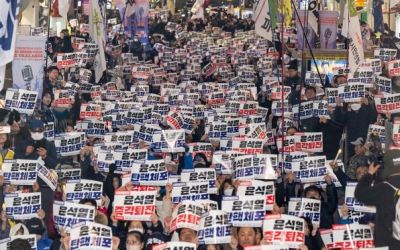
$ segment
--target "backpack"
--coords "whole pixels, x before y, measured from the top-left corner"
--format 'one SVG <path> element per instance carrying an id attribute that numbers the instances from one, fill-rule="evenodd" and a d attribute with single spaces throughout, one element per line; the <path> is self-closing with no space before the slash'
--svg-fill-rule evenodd
<path id="1" fill-rule="evenodd" d="M 384 183 L 388 184 L 391 187 L 395 190 L 394 196 L 394 200 L 396 208 L 395 220 L 392 223 L 392 237 L 396 239 L 396 240 L 400 240 L 400 189 L 395 187 L 391 184 L 385 181 Z"/>

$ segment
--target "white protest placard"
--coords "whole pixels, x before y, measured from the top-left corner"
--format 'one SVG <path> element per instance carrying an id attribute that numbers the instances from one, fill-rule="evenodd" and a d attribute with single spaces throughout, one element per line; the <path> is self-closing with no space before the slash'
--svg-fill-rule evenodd
<path id="1" fill-rule="evenodd" d="M 376 76 L 374 80 L 375 80 L 376 85 L 378 89 L 379 90 L 383 92 L 385 94 L 391 94 L 392 92 L 392 85 L 391 87 L 392 82 L 391 79 L 383 76 Z"/>
<path id="2" fill-rule="evenodd" d="M 81 169 L 76 169 L 76 168 L 74 169 L 63 169 L 57 170 L 58 180 L 65 178 L 68 179 L 73 180 L 77 180 L 81 179 Z M 40 174 L 39 172 L 39 176 L 40 178 Z"/>
<path id="3" fill-rule="evenodd" d="M 289 95 L 291 91 L 291 87 L 289 86 L 285 86 L 282 92 L 282 88 L 281 86 L 271 87 L 271 92 L 269 97 L 273 100 L 282 100 L 282 95 L 285 100 Z"/>
<path id="4" fill-rule="evenodd" d="M 156 191 L 143 191 L 137 192 L 140 190 L 134 191 L 135 190 L 129 191 L 115 190 L 115 196 L 113 206 L 115 213 L 115 219 L 124 221 L 131 220 L 150 221 L 151 215 L 155 213 L 155 209 Z"/>
<path id="5" fill-rule="evenodd" d="M 264 139 L 256 139 L 239 137 L 235 137 L 233 138 L 232 139 L 232 150 L 235 151 L 241 152 L 247 154 L 262 154 L 263 152 Z"/>
<path id="6" fill-rule="evenodd" d="M 211 160 L 213 149 L 213 147 L 211 143 L 205 143 L 200 142 L 196 143 L 188 143 L 189 147 L 189 152 L 193 153 L 192 154 L 193 160 L 197 154 L 201 154 L 200 153 L 205 155 L 208 161 L 212 161 Z"/>
<path id="7" fill-rule="evenodd" d="M 396 60 L 397 50 L 397 49 L 379 48 L 378 48 L 374 50 L 374 58 L 379 59 L 386 62 Z"/>
<path id="8" fill-rule="evenodd" d="M 57 154 L 61 156 L 67 156 L 80 154 L 80 150 L 84 148 L 85 142 L 85 133 L 72 132 L 70 133 L 66 133 L 55 138 L 54 144 L 55 144 Z"/>
<path id="9" fill-rule="evenodd" d="M 230 226 L 228 218 L 228 214 L 224 211 L 212 210 L 206 213 L 201 216 L 199 229 L 197 235 L 199 238 L 199 244 L 223 244 L 230 243 L 231 239 L 231 233 Z"/>
<path id="10" fill-rule="evenodd" d="M 38 166 L 38 175 L 54 192 L 57 186 L 58 178 L 58 177 L 57 173 L 53 170 L 52 169 L 48 169 L 44 166 L 39 163 Z M 80 176 L 80 170 L 79 172 L 79 178 Z"/>
<path id="11" fill-rule="evenodd" d="M 142 185 L 161 186 L 165 186 L 168 181 L 168 172 L 165 165 L 164 159 L 159 160 L 149 160 L 141 161 L 141 163 L 137 162 L 132 164 L 131 173 L 131 180 L 134 185 Z"/>
<path id="12" fill-rule="evenodd" d="M 101 204 L 101 200 L 100 196 L 102 195 L 103 189 L 103 182 L 82 179 L 80 180 L 67 180 L 66 187 L 64 191 L 66 195 L 66 201 L 69 202 L 79 203 L 80 200 L 86 198 L 90 198 L 96 200 L 98 206 L 102 205 Z"/>
<path id="13" fill-rule="evenodd" d="M 219 140 L 223 137 L 227 137 L 227 132 L 228 134 L 227 128 L 227 124 L 224 122 L 211 122 L 206 125 L 205 132 L 208 136 L 210 139 Z"/>
<path id="14" fill-rule="evenodd" d="M 284 101 L 284 102 L 283 106 L 282 103 L 279 99 L 279 101 L 274 101 L 272 102 L 271 113 L 275 116 L 279 116 L 280 118 L 283 114 L 286 117 L 290 117 L 292 114 L 293 113 L 293 109 L 291 105 L 290 105 L 288 101 Z"/>
<path id="15" fill-rule="evenodd" d="M 210 191 L 209 183 L 208 181 L 206 182 L 178 182 L 172 183 L 173 185 L 173 189 L 171 194 L 173 203 L 177 204 L 182 201 L 189 200 L 193 201 L 202 200 L 208 200 Z"/>
<path id="16" fill-rule="evenodd" d="M 81 104 L 80 114 L 80 118 L 83 119 L 96 119 L 99 117 L 101 117 L 101 106 L 99 105 L 89 104 L 83 103 L 85 104 Z"/>
<path id="17" fill-rule="evenodd" d="M 216 151 L 218 152 L 214 152 L 213 156 L 212 163 L 216 165 L 216 167 L 215 169 L 217 174 L 230 174 L 232 173 L 231 164 L 231 159 L 234 158 L 239 155 L 241 155 L 244 153 L 229 151 Z"/>
<path id="18" fill-rule="evenodd" d="M 374 99 L 376 107 L 376 111 L 379 113 L 384 113 L 384 114 L 388 112 L 393 113 L 400 113 L 400 94 L 386 94 L 383 96 L 374 95 Z"/>
<path id="19" fill-rule="evenodd" d="M 189 228 L 197 231 L 199 230 L 200 220 L 201 215 L 203 214 L 205 209 L 203 204 L 199 202 L 184 200 L 177 205 L 174 209 L 172 215 L 173 219 L 172 217 L 170 232 L 174 231 L 181 228 Z"/>
<path id="20" fill-rule="evenodd" d="M 70 249 L 73 250 L 77 249 L 96 250 L 104 250 L 113 248 L 112 235 L 112 231 L 110 227 L 97 223 L 85 221 L 86 222 L 81 222 L 73 225 L 70 234 L 71 239 L 70 244 Z"/>
<path id="21" fill-rule="evenodd" d="M 88 137 L 91 136 L 93 136 L 103 138 L 103 137 L 105 133 L 105 123 L 101 121 L 95 120 L 83 120 L 80 122 L 81 128 L 80 132 L 84 132 Z"/>
<path id="22" fill-rule="evenodd" d="M 70 104 L 70 95 L 68 90 L 55 90 L 53 91 L 54 95 L 54 101 L 55 107 L 62 108 L 68 108 Z"/>
<path id="23" fill-rule="evenodd" d="M 360 219 L 364 217 L 365 213 L 364 212 L 356 211 L 352 208 L 354 207 L 348 207 L 348 219 L 351 225 L 353 223 L 358 224 L 360 223 Z M 343 217 L 343 215 L 341 211 L 342 207 L 340 204 L 338 207 L 339 216 L 342 217 Z"/>
<path id="24" fill-rule="evenodd" d="M 214 169 L 206 168 L 197 168 L 195 169 L 183 169 L 181 175 L 181 182 L 187 182 L 185 183 L 196 182 L 209 182 L 209 194 L 213 194 L 217 193 L 216 178 L 216 173 Z"/>
<path id="25" fill-rule="evenodd" d="M 320 234 L 323 242 L 327 249 L 333 249 L 333 230 L 331 229 L 319 229 Z"/>
<path id="26" fill-rule="evenodd" d="M 152 250 L 164 250 L 179 249 L 192 250 L 196 250 L 196 244 L 194 243 L 181 242 L 177 241 L 173 241 L 171 242 L 167 242 L 155 245 L 153 245 Z"/>
<path id="27" fill-rule="evenodd" d="M 118 131 L 120 132 L 112 133 L 108 133 L 104 135 L 104 140 L 108 143 L 116 143 L 124 145 L 133 143 L 134 135 L 135 134 L 131 132 L 133 131 Z"/>
<path id="28" fill-rule="evenodd" d="M 153 138 L 154 151 L 157 152 L 170 153 L 185 152 L 185 147 L 184 149 L 183 145 L 185 142 L 185 131 L 184 129 L 181 129 L 177 130 L 160 130 L 154 131 Z"/>
<path id="29" fill-rule="evenodd" d="M 223 196 L 222 203 L 222 211 L 228 212 L 229 220 L 232 226 L 249 227 L 261 227 L 265 212 L 266 208 L 265 207 L 265 197 L 260 195 L 253 196 Z"/>
<path id="30" fill-rule="evenodd" d="M 322 132 L 296 132 L 295 135 L 295 145 L 296 151 L 317 152 L 323 152 L 323 136 Z"/>
<path id="31" fill-rule="evenodd" d="M 38 218 L 37 212 L 41 209 L 41 192 L 26 193 L 22 193 L 16 192 L 15 193 L 5 194 L 4 201 L 7 218 L 15 220 L 25 220 L 33 218 Z"/>
<path id="32" fill-rule="evenodd" d="M 44 137 L 49 141 L 54 141 L 55 132 L 54 131 L 54 124 L 53 122 L 49 122 L 46 124 L 44 124 L 44 129 L 45 127 L 44 133 Z"/>
<path id="33" fill-rule="evenodd" d="M 37 178 L 37 173 L 38 165 L 37 160 L 23 160 L 17 159 L 19 160 L 4 160 L 2 167 L 4 179 L 4 183 L 16 185 L 32 185 L 36 182 Z"/>
<path id="34" fill-rule="evenodd" d="M 25 235 L 17 235 L 7 238 L 0 240 L 0 249 L 5 250 L 13 250 L 15 249 L 11 249 L 10 246 L 11 242 L 15 240 L 16 239 L 20 239 L 28 241 L 31 247 L 30 249 L 33 250 L 39 250 L 37 247 L 36 235 L 34 234 L 29 234 Z"/>
<path id="35" fill-rule="evenodd" d="M 289 215 L 283 214 L 269 214 L 265 216 L 263 226 L 264 238 L 268 243 L 276 245 L 286 246 L 290 248 L 297 248 L 304 243 L 305 237 L 304 232 L 305 228 L 304 223 L 304 219 Z"/>
<path id="36" fill-rule="evenodd" d="M 96 207 L 89 205 L 77 204 L 69 202 L 54 201 L 53 206 L 53 212 L 54 224 L 59 234 L 61 228 L 65 226 L 66 228 L 66 232 L 70 232 L 71 226 L 79 222 L 88 221 L 93 222 L 94 220 Z"/>
<path id="37" fill-rule="evenodd" d="M 291 197 L 289 203 L 288 210 L 288 214 L 293 216 L 300 217 L 306 217 L 308 218 L 319 227 L 320 223 L 320 219 L 321 201 L 319 200 L 303 198 L 299 198 Z"/>
<path id="38" fill-rule="evenodd" d="M 361 101 L 361 98 L 365 97 L 365 85 L 361 83 L 349 83 L 346 85 L 340 85 L 338 88 L 338 94 L 342 101 L 347 102 L 357 102 Z"/>
<path id="39" fill-rule="evenodd" d="M 345 192 L 345 203 L 350 209 L 351 207 L 354 211 L 367 212 L 372 213 L 376 213 L 376 207 L 366 206 L 358 201 L 355 197 L 354 194 L 357 184 L 357 182 L 347 182 L 347 184 Z"/>
<path id="40" fill-rule="evenodd" d="M 28 114 L 33 114 L 33 112 L 35 107 L 38 94 L 38 93 L 39 92 L 22 89 L 15 89 L 9 88 L 6 93 L 5 102 L 4 108 L 8 110 L 12 110 L 14 109 L 21 113 Z"/>
<path id="41" fill-rule="evenodd" d="M 314 101 L 313 104 L 313 113 L 314 117 L 319 117 L 317 118 L 324 117 L 327 119 L 330 119 L 328 107 L 329 104 L 328 101 L 324 100 L 320 100 L 318 101 Z"/>
<path id="42" fill-rule="evenodd" d="M 337 88 L 326 88 L 325 90 L 325 94 L 327 103 L 333 107 L 336 107 L 336 100 L 339 96 L 339 89 Z"/>
<path id="43" fill-rule="evenodd" d="M 333 236 L 334 248 L 351 249 L 364 247 L 365 248 L 370 248 L 374 246 L 373 234 L 369 225 L 353 224 L 332 224 L 333 233 L 332 231 Z"/>
<path id="44" fill-rule="evenodd" d="M 313 117 L 313 101 L 307 101 L 305 102 L 301 102 L 300 104 L 294 105 L 293 106 L 293 119 L 296 120 L 301 120 L 311 118 Z"/>
<path id="45" fill-rule="evenodd" d="M 282 137 L 278 138 L 276 138 L 276 141 L 279 152 L 290 152 L 292 153 L 296 151 L 296 141 L 297 137 L 295 136 L 285 136 L 284 139 Z"/>
<path id="46" fill-rule="evenodd" d="M 240 180 L 239 183 L 236 193 L 237 196 L 252 196 L 257 195 L 255 196 L 261 195 L 265 197 L 266 204 L 265 206 L 266 210 L 272 210 L 275 203 L 275 196 L 274 183 L 272 182 L 267 182 L 256 180 L 244 181 Z"/>
<path id="47" fill-rule="evenodd" d="M 305 83 L 306 87 L 307 86 L 315 84 L 317 86 L 321 87 L 325 85 L 325 83 L 326 75 L 322 73 L 316 72 L 306 72 Z"/>
<path id="48" fill-rule="evenodd" d="M 304 161 L 296 162 L 292 163 L 292 169 L 293 173 L 304 183 L 307 182 L 314 182 L 323 181 L 325 176 L 327 172 L 326 161 L 326 157 L 324 156 L 313 156 L 309 157 L 304 157 Z"/>
<path id="49" fill-rule="evenodd" d="M 244 248 L 242 249 L 247 250 L 289 250 L 289 248 L 284 246 L 274 245 L 246 245 L 242 247 Z"/>
<path id="50" fill-rule="evenodd" d="M 148 151 L 147 149 L 136 149 L 128 148 L 126 149 L 122 149 L 106 150 L 100 151 L 97 155 L 97 160 L 99 167 L 99 171 L 104 172 L 108 172 L 109 170 L 108 168 L 110 164 L 115 163 L 116 167 L 117 167 L 115 172 L 118 173 L 131 172 L 132 164 L 136 161 L 143 161 L 147 159 L 147 155 Z"/>

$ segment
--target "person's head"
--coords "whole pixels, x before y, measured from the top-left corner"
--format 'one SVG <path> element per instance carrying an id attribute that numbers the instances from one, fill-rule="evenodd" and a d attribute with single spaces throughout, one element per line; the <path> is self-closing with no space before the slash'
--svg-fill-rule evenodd
<path id="1" fill-rule="evenodd" d="M 42 219 L 36 218 L 32 218 L 28 220 L 27 219 L 26 226 L 29 232 L 29 234 L 35 234 L 36 236 L 37 241 L 39 241 L 42 237 L 45 231 L 45 229 L 41 220 Z"/>
<path id="2" fill-rule="evenodd" d="M 129 250 L 140 250 L 144 248 L 143 234 L 139 233 L 140 232 L 132 231 L 134 232 L 129 232 L 126 237 L 126 249 Z"/>
<path id="3" fill-rule="evenodd" d="M 60 38 L 63 39 L 64 39 L 65 35 L 65 33 L 66 32 L 62 31 L 60 33 Z"/>
<path id="4" fill-rule="evenodd" d="M 325 61 L 324 61 L 321 66 L 322 66 L 323 70 L 324 75 L 325 74 L 328 74 L 329 72 L 329 63 Z"/>
<path id="5" fill-rule="evenodd" d="M 218 74 L 216 77 L 217 82 L 222 82 L 222 76 Z"/>
<path id="6" fill-rule="evenodd" d="M 158 43 L 161 41 L 161 36 L 155 36 L 155 42 Z"/>
<path id="7" fill-rule="evenodd" d="M 231 179 L 225 179 L 221 187 L 224 194 L 224 195 L 231 196 L 233 195 L 234 189 L 233 184 Z"/>
<path id="8" fill-rule="evenodd" d="M 331 84 L 335 87 L 337 87 L 342 84 L 346 84 L 347 82 L 347 80 L 345 76 L 344 75 L 341 75 L 337 76 L 333 84 Z"/>
<path id="9" fill-rule="evenodd" d="M 113 28 L 113 26 L 110 22 L 107 26 L 107 32 L 111 32 Z"/>
<path id="10" fill-rule="evenodd" d="M 308 101 L 309 100 L 314 100 L 316 97 L 316 91 L 315 87 L 311 86 L 307 86 L 305 90 L 305 95 Z"/>
<path id="11" fill-rule="evenodd" d="M 356 177 L 357 181 L 361 181 L 360 180 L 368 171 L 368 166 L 363 165 L 359 165 L 358 167 L 357 165 L 356 172 Z"/>
<path id="12" fill-rule="evenodd" d="M 139 41 L 138 36 L 139 35 L 134 35 L 133 40 L 135 41 L 133 42 L 138 42 Z"/>
<path id="13" fill-rule="evenodd" d="M 140 221 L 136 220 L 132 221 L 128 224 L 128 232 L 139 232 L 141 234 L 145 234 L 147 230 L 147 228 L 146 224 Z"/>
<path id="14" fill-rule="evenodd" d="M 288 71 L 289 78 L 290 77 L 295 77 L 298 73 L 298 68 L 296 66 L 293 65 L 289 66 Z"/>
<path id="15" fill-rule="evenodd" d="M 149 42 L 151 44 L 155 44 L 155 39 L 153 38 L 151 38 Z"/>
<path id="16" fill-rule="evenodd" d="M 183 228 L 179 230 L 179 240 L 183 242 L 193 242 L 193 241 L 197 236 L 197 232 L 195 230 L 187 228 Z"/>
<path id="17" fill-rule="evenodd" d="M 97 223 L 101 224 L 105 226 L 108 226 L 108 220 L 107 216 L 103 213 L 102 212 L 98 212 L 95 217 L 94 220 Z"/>
<path id="18" fill-rule="evenodd" d="M 298 133 L 298 129 L 295 127 L 289 127 L 286 132 L 287 136 L 291 136 L 295 134 L 297 131 Z"/>
<path id="19" fill-rule="evenodd" d="M 6 133 L 0 133 L 0 149 L 3 148 L 3 149 L 7 149 L 9 145 L 8 146 L 7 140 L 8 142 L 8 138 Z"/>
<path id="20" fill-rule="evenodd" d="M 31 246 L 28 240 L 26 239 L 20 239 L 18 238 L 11 241 L 10 245 L 10 249 L 27 250 L 31 250 Z"/>
<path id="21" fill-rule="evenodd" d="M 310 186 L 306 188 L 304 194 L 305 192 L 305 197 L 311 199 L 321 200 L 321 190 L 316 186 Z"/>
<path id="22" fill-rule="evenodd" d="M 96 200 L 95 200 L 91 198 L 84 198 L 80 200 L 79 203 L 80 204 L 86 205 L 93 206 L 97 208 L 97 205 Z"/>
<path id="23" fill-rule="evenodd" d="M 166 168 L 169 173 L 177 173 L 178 167 L 178 166 L 172 159 L 172 157 L 168 155 L 168 156 L 165 157 L 165 164 Z"/>
<path id="24" fill-rule="evenodd" d="M 194 157 L 193 164 L 194 166 L 201 167 L 206 167 L 207 161 L 207 159 L 205 155 L 201 153 L 199 153 Z"/>
<path id="25" fill-rule="evenodd" d="M 58 74 L 59 76 L 59 71 L 57 67 L 50 67 L 48 70 L 48 76 L 50 81 L 54 81 L 57 80 Z"/>
<path id="26" fill-rule="evenodd" d="M 238 244 L 243 247 L 245 245 L 254 245 L 258 244 L 257 240 L 259 232 L 258 233 L 257 228 L 251 227 L 238 227 L 237 230 Z"/>
<path id="27" fill-rule="evenodd" d="M 74 130 L 74 126 L 71 124 L 67 124 L 66 128 L 66 132 L 73 132 Z"/>
<path id="28" fill-rule="evenodd" d="M 45 106 L 50 107 L 53 100 L 52 95 L 50 92 L 46 91 L 44 93 L 43 91 L 42 98 L 42 104 Z"/>
<path id="29" fill-rule="evenodd" d="M 384 153 L 383 161 L 384 167 L 381 173 L 381 176 L 383 180 L 384 180 L 396 174 L 397 176 L 400 172 L 400 150 L 396 149 L 393 149 L 388 151 Z"/>
<path id="30" fill-rule="evenodd" d="M 28 235 L 29 233 L 28 229 L 27 228 L 24 224 L 20 223 L 15 224 L 13 227 L 11 227 L 9 235 L 11 237 L 21 235 Z"/>
<path id="31" fill-rule="evenodd" d="M 36 141 L 41 140 L 44 138 L 44 123 L 40 120 L 32 120 L 30 124 L 29 129 L 32 139 Z"/>
<path id="32" fill-rule="evenodd" d="M 351 142 L 352 145 L 354 145 L 354 150 L 356 155 L 363 155 L 365 153 L 364 140 L 362 137 L 360 137 L 355 141 Z"/>
<path id="33" fill-rule="evenodd" d="M 120 186 L 120 178 L 116 176 L 114 176 L 113 179 L 113 187 L 114 189 L 118 189 Z"/>
<path id="34" fill-rule="evenodd" d="M 120 36 L 119 38 L 119 42 L 121 45 L 125 44 L 125 37 L 124 36 Z"/>

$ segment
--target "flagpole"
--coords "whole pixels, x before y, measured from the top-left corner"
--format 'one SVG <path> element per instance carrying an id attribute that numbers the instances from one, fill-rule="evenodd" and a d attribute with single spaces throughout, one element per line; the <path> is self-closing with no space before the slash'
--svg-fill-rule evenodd
<path id="1" fill-rule="evenodd" d="M 49 55 L 47 54 L 48 52 L 48 46 L 50 34 L 50 27 L 51 9 L 51 4 L 52 0 L 49 0 L 49 8 L 48 23 L 47 42 L 46 40 L 46 58 L 44 68 L 44 85 L 47 85 L 48 83 L 48 78 L 46 77 L 48 69 L 47 67 L 48 63 L 48 57 Z M 55 50 L 54 53 L 57 53 Z"/>
<path id="2" fill-rule="evenodd" d="M 281 122 L 282 120 L 281 125 L 282 145 L 282 149 L 283 147 L 282 154 L 282 158 L 283 160 L 285 155 L 284 144 L 285 137 L 284 128 L 284 110 L 285 110 L 284 93 L 285 82 L 284 73 L 285 68 L 284 59 L 284 31 L 285 25 L 284 14 L 284 7 L 283 0 L 281 0 L 281 16 L 282 14 L 281 21 L 282 25 L 281 26 L 281 65 L 282 70 L 281 77 L 282 75 L 281 88 Z"/>

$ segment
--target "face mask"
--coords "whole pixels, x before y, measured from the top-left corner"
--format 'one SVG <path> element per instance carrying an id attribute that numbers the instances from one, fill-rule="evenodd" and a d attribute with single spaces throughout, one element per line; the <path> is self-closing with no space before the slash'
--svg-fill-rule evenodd
<path id="1" fill-rule="evenodd" d="M 40 140 L 44 138 L 44 133 L 37 132 L 37 133 L 32 132 L 31 135 L 32 139 L 36 141 Z"/>
<path id="2" fill-rule="evenodd" d="M 139 39 L 134 39 L 134 42 L 137 42 L 138 40 Z"/>
<path id="3" fill-rule="evenodd" d="M 231 196 L 232 196 L 233 190 L 232 188 L 227 188 L 229 189 L 224 190 L 224 195 Z"/>
<path id="4" fill-rule="evenodd" d="M 353 104 L 352 103 L 351 108 L 354 112 L 355 111 L 359 110 L 361 107 L 361 105 L 357 103 Z"/>
<path id="5" fill-rule="evenodd" d="M 140 250 L 140 248 L 141 250 L 140 245 L 135 245 L 131 246 L 126 246 L 126 249 L 129 250 Z"/>
<path id="6" fill-rule="evenodd" d="M 138 228 L 133 228 L 129 229 L 129 232 L 138 232 L 142 234 L 144 234 L 144 229 Z"/>

